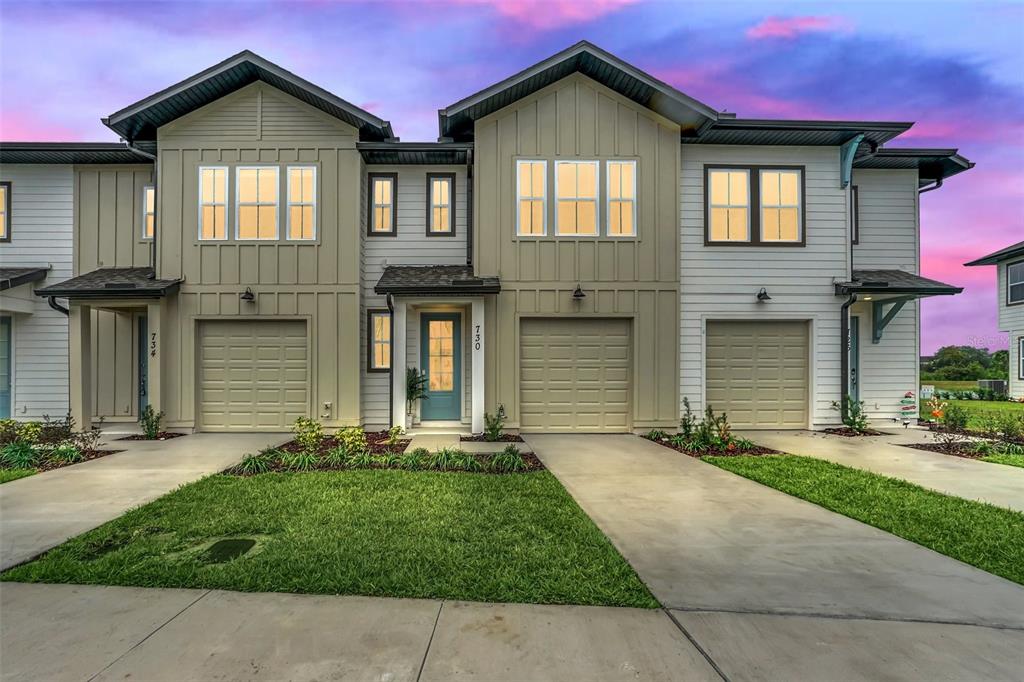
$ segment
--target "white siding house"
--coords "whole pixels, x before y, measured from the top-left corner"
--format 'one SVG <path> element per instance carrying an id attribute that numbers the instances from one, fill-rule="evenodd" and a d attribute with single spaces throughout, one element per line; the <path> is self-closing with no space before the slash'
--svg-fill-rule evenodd
<path id="1" fill-rule="evenodd" d="M 985 265 L 996 265 L 997 269 L 998 328 L 1009 334 L 1009 396 L 1018 399 L 1024 399 L 1024 241 L 1016 244 L 966 264 L 970 266 Z"/>

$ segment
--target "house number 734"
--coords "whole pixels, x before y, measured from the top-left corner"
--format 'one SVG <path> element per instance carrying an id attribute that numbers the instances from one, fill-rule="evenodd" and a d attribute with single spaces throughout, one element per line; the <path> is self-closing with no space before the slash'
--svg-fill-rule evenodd
<path id="1" fill-rule="evenodd" d="M 153 331 L 150 335 L 150 341 L 149 346 L 150 356 L 155 358 L 157 354 L 157 333 Z"/>
<path id="2" fill-rule="evenodd" d="M 481 326 L 478 324 L 474 326 L 474 350 L 480 350 L 481 348 L 482 333 L 481 332 Z"/>

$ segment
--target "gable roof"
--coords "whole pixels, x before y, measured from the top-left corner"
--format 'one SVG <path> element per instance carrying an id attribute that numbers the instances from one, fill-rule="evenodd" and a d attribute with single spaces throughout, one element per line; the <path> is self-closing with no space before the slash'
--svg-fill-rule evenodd
<path id="1" fill-rule="evenodd" d="M 717 117 L 714 109 L 627 63 L 587 41 L 580 42 L 516 74 L 459 101 L 439 111 L 440 136 L 461 140 L 473 138 L 473 122 L 576 72 L 581 73 L 632 100 L 677 123 L 685 129 L 696 129 Z"/>
<path id="2" fill-rule="evenodd" d="M 858 169 L 917 169 L 919 174 L 919 184 L 923 186 L 940 179 L 944 179 L 973 168 L 975 164 L 959 154 L 957 149 L 911 148 L 889 148 L 877 150 L 874 154 L 854 159 L 853 168 Z"/>
<path id="3" fill-rule="evenodd" d="M 199 73 L 133 104 L 103 119 L 104 124 L 129 141 L 156 139 L 157 128 L 258 80 L 262 81 L 359 129 L 361 139 L 381 140 L 393 137 L 393 131 L 389 123 L 313 84 L 248 50 L 245 50 Z"/>
<path id="4" fill-rule="evenodd" d="M 127 148 L 124 144 L 117 142 L 0 142 L 0 163 L 13 164 L 151 164 L 152 160 Z"/>
<path id="5" fill-rule="evenodd" d="M 967 266 L 992 265 L 1019 256 L 1024 255 L 1024 241 L 1022 241 L 978 259 L 964 264 Z"/>

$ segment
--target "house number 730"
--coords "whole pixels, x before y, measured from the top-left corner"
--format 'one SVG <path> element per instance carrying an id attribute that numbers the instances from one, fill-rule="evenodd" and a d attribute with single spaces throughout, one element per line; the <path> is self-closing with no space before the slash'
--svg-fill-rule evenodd
<path id="1" fill-rule="evenodd" d="M 482 337 L 481 330 L 481 326 L 478 324 L 474 326 L 474 350 L 480 351 L 481 347 L 481 341 Z"/>

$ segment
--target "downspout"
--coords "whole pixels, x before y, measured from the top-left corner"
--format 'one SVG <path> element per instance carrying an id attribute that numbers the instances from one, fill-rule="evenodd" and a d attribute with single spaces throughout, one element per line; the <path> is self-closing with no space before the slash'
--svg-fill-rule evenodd
<path id="1" fill-rule="evenodd" d="M 66 316 L 69 316 L 69 309 L 64 307 L 57 303 L 55 296 L 48 296 L 47 301 L 49 307 L 56 311 L 61 313 Z"/>
<path id="2" fill-rule="evenodd" d="M 394 389 L 393 385 L 394 381 L 393 373 L 394 361 L 394 343 L 393 345 L 394 331 L 392 327 L 391 334 L 392 341 L 389 345 L 388 391 L 388 406 L 390 418 L 389 423 L 392 427 L 395 425 L 393 411 L 393 399 Z M 390 322 L 393 328 L 394 323 L 393 312 L 394 314 L 393 299 L 391 294 L 387 294 L 386 299 L 386 304 L 389 311 L 390 318 Z M 369 328 L 366 333 L 373 333 Z"/>
<path id="3" fill-rule="evenodd" d="M 852 293 L 841 308 L 841 417 L 844 423 L 848 416 L 849 374 L 849 307 L 857 301 L 857 293 Z"/>
<path id="4" fill-rule="evenodd" d="M 134 145 L 131 139 L 122 138 L 122 141 L 125 145 L 127 149 L 152 161 L 154 165 L 153 182 L 154 193 L 157 193 L 157 183 L 156 178 L 157 170 L 156 166 L 157 156 L 141 149 Z M 154 234 L 150 246 L 150 253 L 151 267 L 153 271 L 152 279 L 156 277 L 157 255 L 157 221 L 155 218 L 153 227 Z"/>
<path id="5" fill-rule="evenodd" d="M 474 243 L 473 224 L 473 203 L 474 199 L 473 190 L 473 148 L 467 150 L 467 244 L 466 265 L 472 267 L 473 265 L 473 247 Z"/>
<path id="6" fill-rule="evenodd" d="M 939 177 L 932 185 L 919 189 L 919 194 L 924 193 L 938 189 L 942 187 L 943 183 L 943 178 Z"/>

